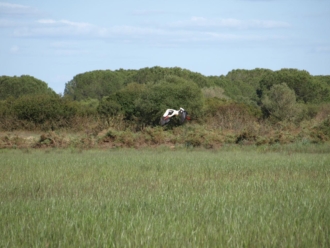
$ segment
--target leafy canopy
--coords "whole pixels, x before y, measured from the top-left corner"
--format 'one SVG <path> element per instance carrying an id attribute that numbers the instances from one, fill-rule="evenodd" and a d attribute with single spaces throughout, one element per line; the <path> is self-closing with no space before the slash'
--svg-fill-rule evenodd
<path id="1" fill-rule="evenodd" d="M 262 102 L 263 106 L 270 116 L 274 117 L 278 120 L 282 121 L 287 120 L 292 121 L 296 119 L 300 111 L 300 110 L 296 102 L 296 96 L 293 90 L 288 87 L 285 83 L 277 84 L 273 85 L 267 94 L 263 97 Z"/>
<path id="2" fill-rule="evenodd" d="M 56 93 L 44 82 L 31 76 L 25 75 L 23 75 L 19 77 L 1 76 L 0 79 L 0 100 L 4 100 L 10 97 L 17 98 L 24 95 L 32 95 L 41 94 L 52 95 L 56 95 Z"/>

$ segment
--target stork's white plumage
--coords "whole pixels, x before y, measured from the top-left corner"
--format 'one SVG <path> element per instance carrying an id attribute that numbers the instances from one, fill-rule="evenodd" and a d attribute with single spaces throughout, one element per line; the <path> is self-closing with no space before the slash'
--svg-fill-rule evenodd
<path id="1" fill-rule="evenodd" d="M 179 116 L 181 124 L 187 119 L 189 119 L 187 111 L 185 111 L 181 106 L 179 110 L 171 109 L 167 109 L 161 118 L 160 123 L 162 126 L 168 123 L 169 122 L 171 117 L 175 116 Z"/>

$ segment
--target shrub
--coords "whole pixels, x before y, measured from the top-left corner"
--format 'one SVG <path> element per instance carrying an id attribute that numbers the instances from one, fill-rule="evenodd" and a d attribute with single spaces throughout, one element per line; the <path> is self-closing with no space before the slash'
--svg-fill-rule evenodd
<path id="1" fill-rule="evenodd" d="M 94 116 L 98 114 L 97 107 L 98 109 L 99 103 L 100 101 L 97 99 L 89 98 L 78 102 L 76 101 L 71 101 L 71 104 L 74 104 L 78 111 L 77 114 L 81 116 Z"/>
<path id="2" fill-rule="evenodd" d="M 218 98 L 219 97 L 213 97 L 211 98 L 206 98 L 204 102 L 204 106 L 203 111 L 204 115 L 209 117 L 211 116 L 215 116 L 220 108 L 226 104 L 227 102 L 226 100 Z"/>
<path id="3" fill-rule="evenodd" d="M 33 123 L 38 125 L 46 123 L 53 123 L 56 127 L 56 122 L 60 122 L 64 120 L 68 120 L 74 116 L 77 112 L 77 109 L 67 101 L 63 100 L 59 96 L 41 95 L 36 95 L 34 96 L 28 95 L 18 98 L 13 104 L 13 111 L 20 120 L 25 120 Z"/>
<path id="4" fill-rule="evenodd" d="M 213 128 L 217 128 L 235 130 L 242 130 L 250 126 L 254 126 L 257 121 L 260 114 L 259 110 L 251 106 L 246 105 L 241 103 L 229 102 L 224 102 L 222 103 L 218 101 L 212 100 L 207 103 L 207 108 L 209 112 L 206 116 L 206 124 Z"/>
<path id="5" fill-rule="evenodd" d="M 70 142 L 61 135 L 55 134 L 57 133 L 50 131 L 52 132 L 45 133 L 41 135 L 39 140 L 34 146 L 34 148 L 44 148 L 48 147 L 65 148 L 69 145 Z"/>
<path id="6" fill-rule="evenodd" d="M 266 113 L 278 120 L 281 121 L 287 120 L 292 121 L 298 117 L 300 110 L 296 102 L 296 97 L 294 91 L 289 88 L 285 83 L 273 85 L 267 94 L 263 97 L 262 101 L 263 107 L 266 111 Z"/>
<path id="7" fill-rule="evenodd" d="M 121 110 L 121 105 L 115 101 L 110 99 L 103 99 L 99 104 L 97 108 L 97 111 L 100 116 L 106 118 L 107 122 L 109 119 L 109 118 L 115 116 L 119 114 Z"/>
<path id="8" fill-rule="evenodd" d="M 330 139 L 330 117 L 329 117 L 326 119 L 321 123 L 315 127 L 313 129 L 311 135 L 314 140 L 314 142 L 322 142 L 329 141 Z"/>
<path id="9" fill-rule="evenodd" d="M 165 134 L 166 134 L 163 128 L 159 127 L 153 127 L 155 128 L 147 127 L 141 131 L 141 133 L 144 137 L 146 142 L 150 145 L 151 144 L 161 144 L 165 142 Z"/>

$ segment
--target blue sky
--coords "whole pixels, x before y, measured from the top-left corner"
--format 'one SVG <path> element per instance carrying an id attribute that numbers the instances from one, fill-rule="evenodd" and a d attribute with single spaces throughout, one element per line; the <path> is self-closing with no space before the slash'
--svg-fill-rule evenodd
<path id="1" fill-rule="evenodd" d="M 32 0 L 0 1 L 0 75 L 16 76 L 30 75 L 42 80 L 58 93 L 62 93 L 66 83 L 79 73 L 95 70 L 137 69 L 156 66 L 167 67 L 179 67 L 206 75 L 225 75 L 233 69 L 244 69 L 265 68 L 273 70 L 284 68 L 294 68 L 307 71 L 314 75 L 330 75 L 330 0 L 205 0 L 201 1 L 187 0 L 124 0 L 118 1 L 92 0 L 62 0 L 52 1 Z"/>

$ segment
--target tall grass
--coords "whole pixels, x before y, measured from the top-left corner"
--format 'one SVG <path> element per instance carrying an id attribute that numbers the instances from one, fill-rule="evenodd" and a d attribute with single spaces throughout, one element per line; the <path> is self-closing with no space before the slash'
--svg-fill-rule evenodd
<path id="1" fill-rule="evenodd" d="M 0 150 L 0 247 L 330 247 L 330 154 L 310 154 L 278 152 L 248 151 L 237 149 L 225 149 L 221 151 L 189 150 L 169 151 L 164 148 L 152 151 L 124 149 L 101 151 L 92 150 L 81 152 L 74 150 L 53 150 L 39 151 Z"/>

